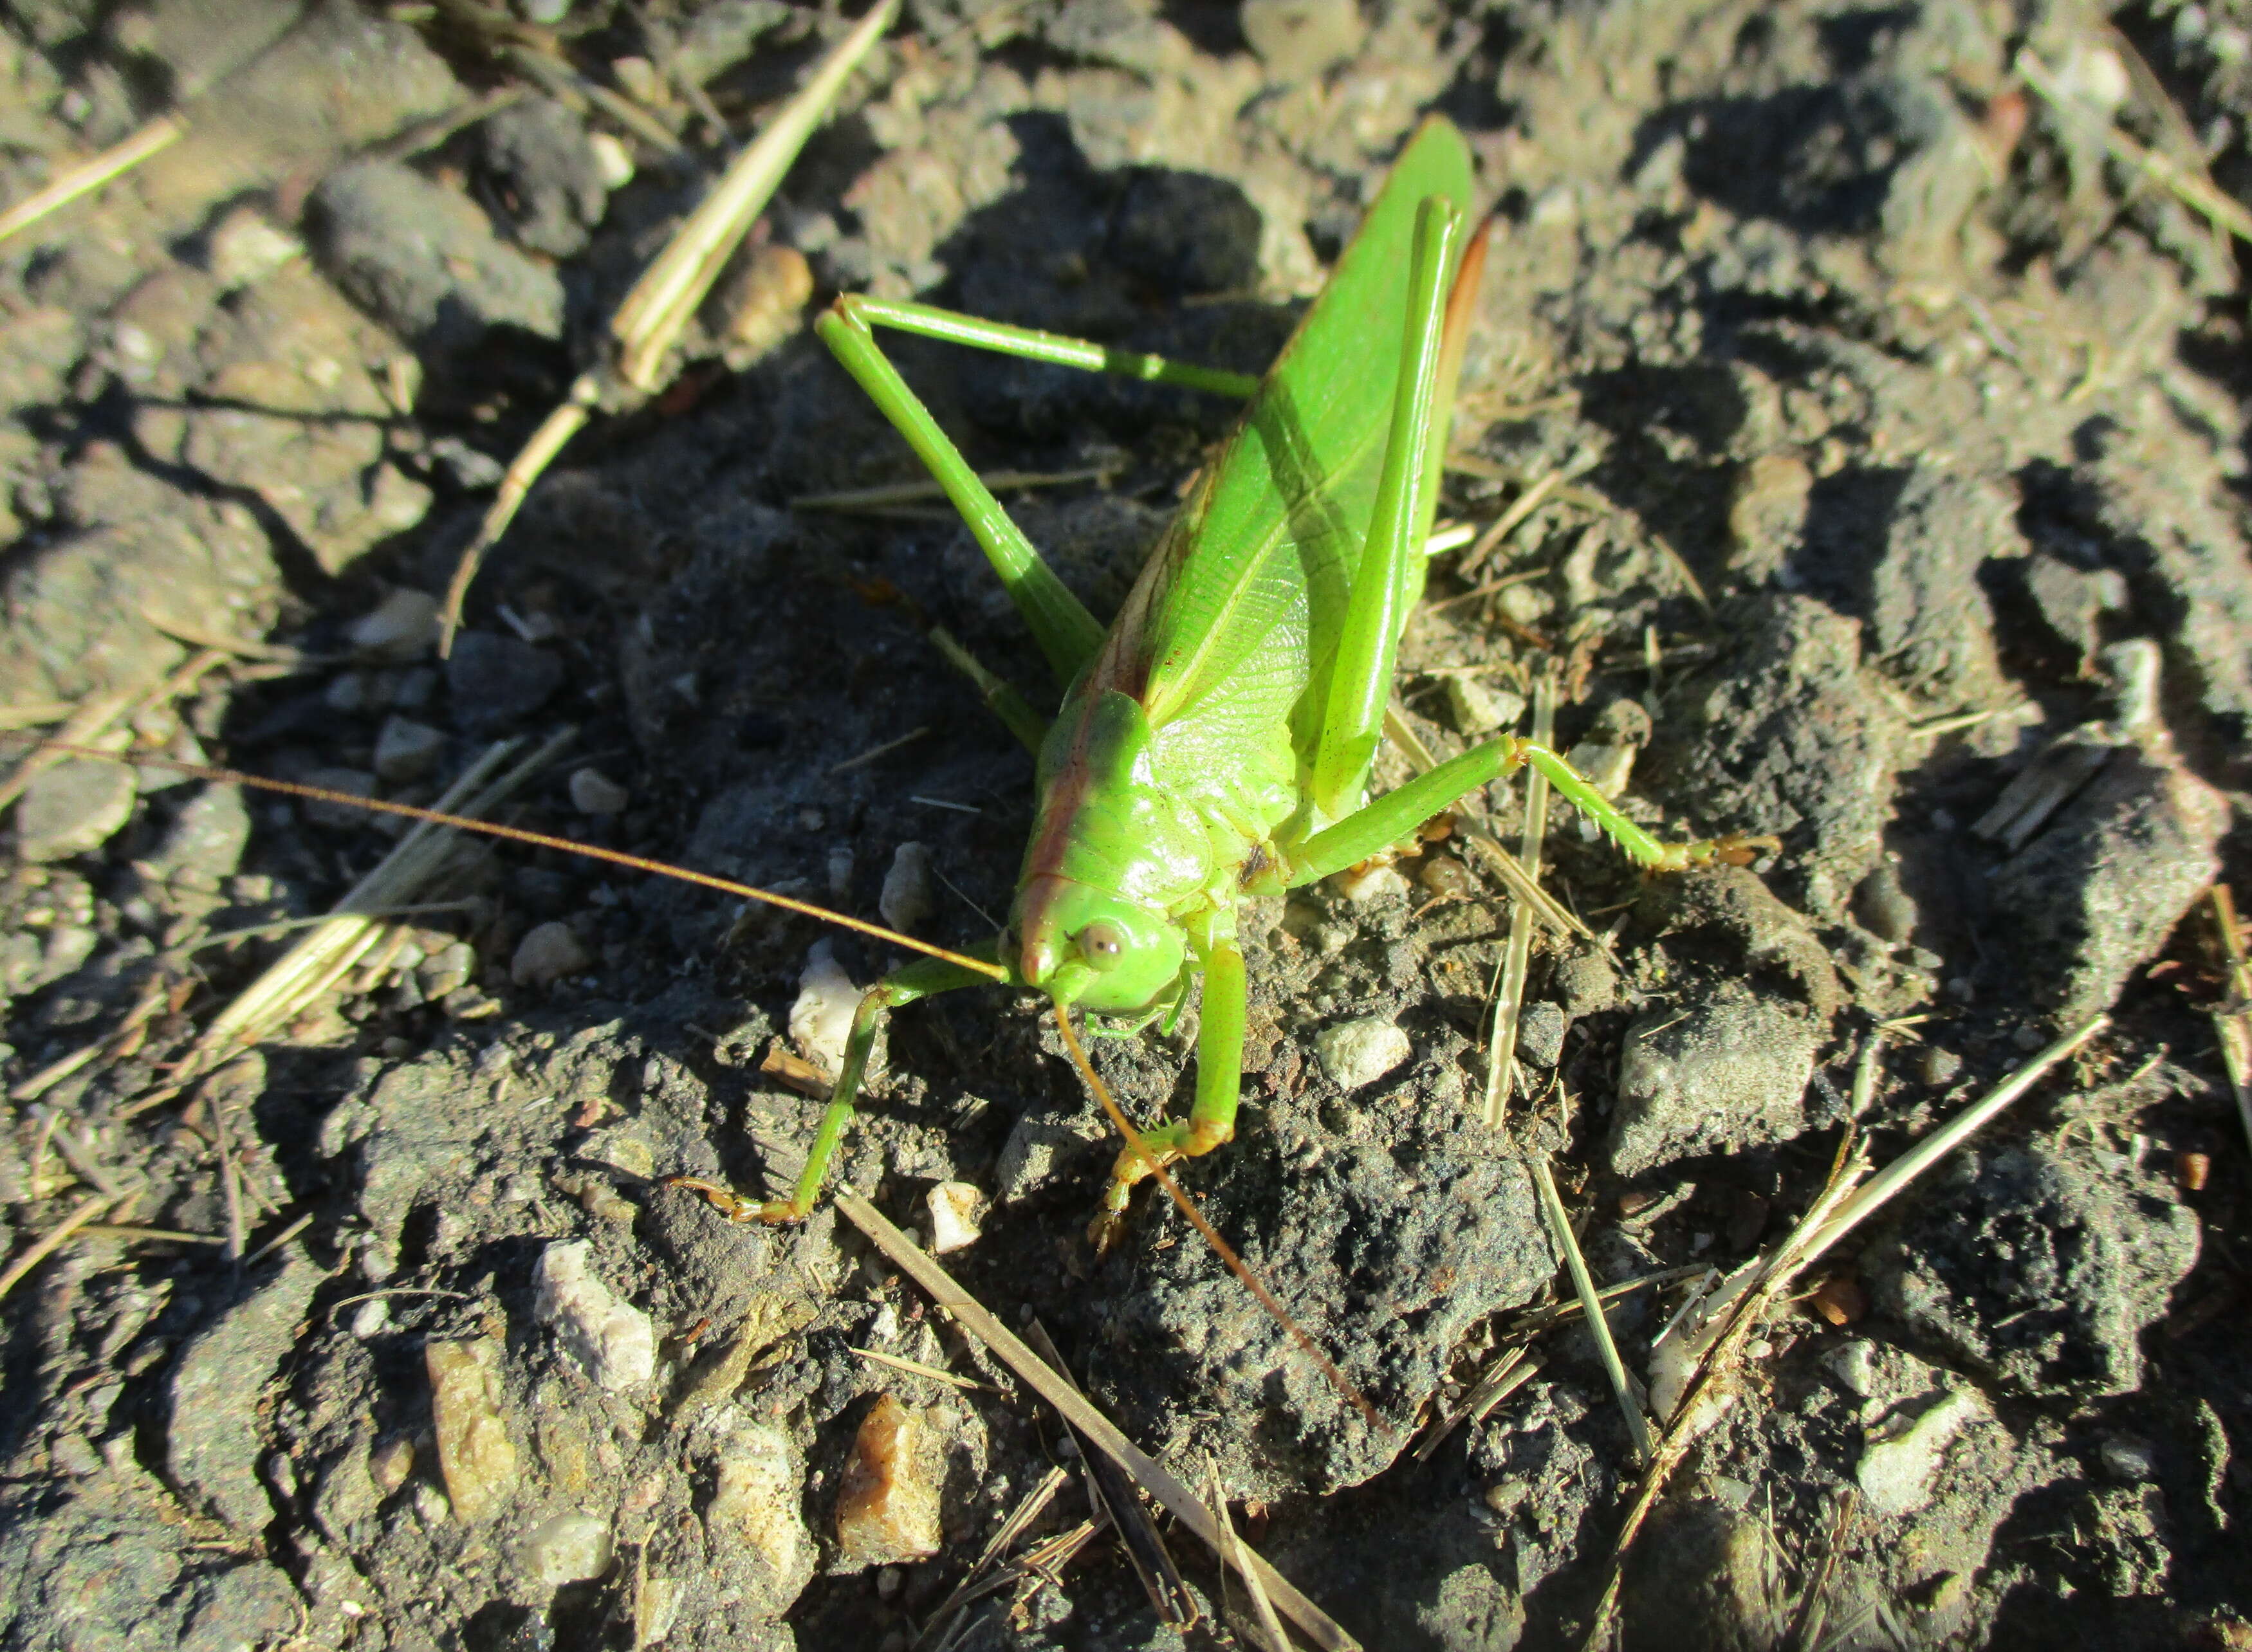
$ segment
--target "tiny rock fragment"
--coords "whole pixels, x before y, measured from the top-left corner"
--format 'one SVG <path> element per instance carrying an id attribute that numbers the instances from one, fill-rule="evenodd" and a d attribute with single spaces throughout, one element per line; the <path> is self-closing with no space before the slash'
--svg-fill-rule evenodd
<path id="1" fill-rule="evenodd" d="M 933 1186 L 925 1196 L 930 1225 L 929 1250 L 941 1254 L 966 1247 L 980 1236 L 981 1229 L 977 1217 L 983 1196 L 975 1185 L 959 1182 L 946 1182 Z"/>
<path id="2" fill-rule="evenodd" d="M 622 142 L 609 133 L 595 132 L 589 135 L 588 146 L 594 156 L 597 171 L 607 189 L 614 192 L 631 181 L 636 174 L 636 167 L 629 152 Z"/>
<path id="3" fill-rule="evenodd" d="M 1410 887 L 1405 876 L 1387 862 L 1372 861 L 1335 875 L 1331 885 L 1348 900 L 1359 905 L 1370 904 L 1380 899 L 1395 896 L 1405 897 Z"/>
<path id="4" fill-rule="evenodd" d="M 2157 1454 L 2149 1441 L 2132 1435 L 2115 1434 L 2105 1437 L 2099 1447 L 2099 1456 L 2105 1471 L 2114 1478 L 2131 1484 L 2156 1480 L 2158 1470 Z"/>
<path id="5" fill-rule="evenodd" d="M 1418 881 L 1434 894 L 1455 898 L 1467 897 L 1475 892 L 1475 884 L 1461 862 L 1449 855 L 1435 854 L 1426 857 L 1418 874 Z"/>
<path id="6" fill-rule="evenodd" d="M 2175 1155 L 2176 1177 L 2179 1183 L 2185 1190 L 2193 1192 L 2203 1190 L 2209 1178 L 2211 1162 L 2208 1154 L 2194 1151 L 2181 1151 Z"/>
<path id="7" fill-rule="evenodd" d="M 1789 453 L 1773 453 L 1754 459 L 1739 478 L 1729 511 L 1730 572 L 1755 580 L 1766 580 L 1780 570 L 1804 526 L 1815 476 L 1803 458 Z"/>
<path id="8" fill-rule="evenodd" d="M 372 759 L 377 777 L 391 783 L 405 783 L 426 777 L 435 768 L 445 753 L 448 738 L 444 732 L 412 719 L 396 716 L 386 718 L 379 733 Z"/>
<path id="9" fill-rule="evenodd" d="M 510 1436 L 501 1374 L 502 1349 L 496 1338 L 483 1336 L 459 1341 L 432 1340 L 425 1343 L 426 1369 L 431 1382 L 434 1428 L 440 1468 L 454 1517 L 465 1524 L 476 1524 L 491 1515 L 514 1490 L 519 1474 L 518 1453 Z"/>
<path id="10" fill-rule="evenodd" d="M 799 993 L 788 1017 L 789 1036 L 802 1055 L 833 1075 L 840 1067 L 860 994 L 825 941 L 817 942 L 810 949 L 805 968 L 801 974 Z"/>
<path id="11" fill-rule="evenodd" d="M 1375 1081 L 1405 1064 L 1414 1052 L 1408 1034 L 1387 1021 L 1373 1017 L 1352 1019 L 1324 1029 L 1315 1038 L 1316 1055 L 1324 1070 L 1340 1088 L 1351 1093 Z"/>
<path id="12" fill-rule="evenodd" d="M 513 636 L 470 631 L 458 636 L 445 668 L 455 719 L 468 732 L 483 737 L 498 733 L 539 710 L 562 686 L 566 668 L 557 656 Z"/>
<path id="13" fill-rule="evenodd" d="M 238 206 L 227 212 L 205 239 L 205 264 L 219 286 L 230 290 L 256 284 L 305 253 L 303 243 L 248 206 Z"/>
<path id="14" fill-rule="evenodd" d="M 38 863 L 57 861 L 98 849 L 123 826 L 131 815 L 137 794 L 134 770 L 124 764 L 73 758 L 53 765 L 35 775 L 25 788 L 17 809 L 17 853 L 25 860 Z"/>
<path id="15" fill-rule="evenodd" d="M 513 955 L 511 969 L 512 982 L 520 986 L 543 986 L 586 969 L 592 961 L 591 955 L 567 923 L 557 920 L 537 926 L 525 935 Z"/>
<path id="16" fill-rule="evenodd" d="M 404 1486 L 414 1468 L 414 1448 L 412 1440 L 404 1435 L 398 1435 L 379 1444 L 369 1452 L 368 1472 L 380 1496 L 388 1496 Z"/>
<path id="17" fill-rule="evenodd" d="M 908 933 L 929 916 L 933 909 L 931 889 L 931 859 L 928 847 L 917 841 L 900 843 L 883 883 L 878 905 L 885 923 L 897 930 Z"/>
<path id="18" fill-rule="evenodd" d="M 403 587 L 391 593 L 379 605 L 351 623 L 346 634 L 355 650 L 382 662 L 404 662 L 421 658 L 434 646 L 438 628 L 439 605 L 436 599 L 421 591 Z"/>
<path id="19" fill-rule="evenodd" d="M 608 1569 L 615 1550 L 608 1522 L 587 1514 L 565 1514 L 545 1520 L 524 1537 L 518 1550 L 518 1563 L 525 1574 L 549 1590 L 598 1577 Z"/>
<path id="20" fill-rule="evenodd" d="M 1515 725 L 1524 713 L 1526 704 L 1523 697 L 1509 691 L 1491 689 L 1470 676 L 1449 676 L 1445 681 L 1445 692 L 1451 720 L 1457 732 L 1470 738 Z"/>
<path id="21" fill-rule="evenodd" d="M 594 767 L 583 767 L 574 771 L 570 777 L 569 792 L 573 807 L 581 813 L 592 816 L 614 816 L 623 812 L 630 802 L 630 795 L 624 788 Z"/>
<path id="22" fill-rule="evenodd" d="M 812 296 L 815 284 L 809 262 L 798 249 L 776 241 L 757 250 L 719 301 L 726 318 L 722 337 L 723 357 L 731 370 L 741 371 L 768 352 L 796 330 L 801 312 Z"/>
<path id="23" fill-rule="evenodd" d="M 1826 1280 L 1814 1291 L 1809 1304 L 1819 1316 L 1832 1326 L 1843 1327 L 1858 1322 L 1867 1311 L 1866 1295 L 1858 1281 L 1850 1275 L 1840 1274 Z"/>
<path id="24" fill-rule="evenodd" d="M 919 1438 L 923 1426 L 914 1413 L 888 1393 L 879 1397 L 861 1424 L 842 1475 L 836 1510 L 836 1536 L 843 1564 L 849 1570 L 921 1559 L 937 1552 L 941 1543 L 939 1490 L 919 1460 Z"/>
<path id="25" fill-rule="evenodd" d="M 1912 1514 L 1929 1504 L 1948 1447 L 1976 1413 L 1974 1403 L 1964 1394 L 1950 1392 L 1887 1438 L 1876 1439 L 1865 1448 L 1855 1472 L 1864 1497 L 1878 1513 L 1894 1516 Z"/>
<path id="26" fill-rule="evenodd" d="M 734 1430 L 720 1449 L 712 1496 L 704 1517 L 716 1549 L 738 1543 L 763 1565 L 769 1616 L 779 1616 L 810 1581 L 816 1564 L 815 1544 L 800 1512 L 803 1474 L 787 1432 L 774 1424 L 754 1424 Z"/>
<path id="27" fill-rule="evenodd" d="M 556 1330 L 559 1340 L 598 1385 L 613 1392 L 648 1382 L 655 1370 L 656 1336 L 650 1316 L 615 1295 L 593 1270 L 587 1241 L 566 1241 L 549 1244 L 541 1253 L 534 1274 L 536 1317 Z"/>

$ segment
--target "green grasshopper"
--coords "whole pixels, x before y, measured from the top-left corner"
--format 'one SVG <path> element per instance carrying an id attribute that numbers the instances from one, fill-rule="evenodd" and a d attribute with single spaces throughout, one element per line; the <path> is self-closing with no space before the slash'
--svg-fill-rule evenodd
<path id="1" fill-rule="evenodd" d="M 956 658 L 1037 756 L 1037 814 L 1006 927 L 977 960 L 921 959 L 881 979 L 861 999 L 829 1105 L 792 1197 L 740 1210 L 774 1222 L 807 1217 L 851 1116 L 877 1031 L 891 1010 L 991 979 L 1047 994 L 1076 1058 L 1070 1009 L 1140 1024 L 1178 1010 L 1199 974 L 1205 982 L 1193 1103 L 1186 1119 L 1127 1135 L 1094 1229 L 1099 1245 L 1114 1237 L 1136 1181 L 1230 1141 L 1235 1128 L 1247 1016 L 1247 971 L 1235 932 L 1239 902 L 1306 885 L 1380 853 L 1477 786 L 1532 764 L 1647 869 L 1666 871 L 1718 858 L 1742 863 L 1773 839 L 1734 837 L 1665 844 L 1634 825 L 1552 750 L 1512 735 L 1479 746 L 1371 803 L 1365 797 L 1403 626 L 1419 594 L 1456 381 L 1484 262 L 1485 235 L 1469 236 L 1471 159 L 1459 131 L 1435 116 L 1411 140 L 1318 299 L 1264 379 L 1255 380 L 909 303 L 844 295 L 817 322 L 818 335 L 907 441 L 963 517 L 1053 670 L 1064 698 L 1049 723 L 970 660 Z M 1106 632 L 1040 558 L 874 342 L 879 326 L 1039 361 L 1248 399 L 1236 427 L 1199 478 Z"/>

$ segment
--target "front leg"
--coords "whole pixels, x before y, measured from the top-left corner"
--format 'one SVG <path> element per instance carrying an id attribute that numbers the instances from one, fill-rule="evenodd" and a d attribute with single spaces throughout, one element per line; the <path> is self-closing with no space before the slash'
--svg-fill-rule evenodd
<path id="1" fill-rule="evenodd" d="M 1150 1158 L 1130 1144 L 1121 1149 L 1103 1198 L 1102 1210 L 1088 1229 L 1097 1253 L 1107 1251 L 1119 1236 L 1134 1185 L 1152 1174 L 1152 1158 L 1160 1165 L 1208 1153 L 1233 1138 L 1240 1096 L 1248 1011 L 1247 975 L 1241 948 L 1232 934 L 1215 939 L 1204 954 L 1204 996 L 1195 1055 L 1197 1071 L 1194 1099 L 1189 1117 L 1143 1133 L 1142 1141 Z"/>
<path id="2" fill-rule="evenodd" d="M 739 1197 L 698 1178 L 674 1178 L 668 1183 L 705 1195 L 731 1221 L 796 1222 L 808 1218 L 817 1202 L 829 1164 L 850 1122 L 877 1032 L 889 1010 L 936 994 L 989 982 L 990 976 L 938 959 L 912 963 L 878 982 L 866 991 L 857 1009 L 831 1098 L 790 1198 L 758 1203 Z"/>

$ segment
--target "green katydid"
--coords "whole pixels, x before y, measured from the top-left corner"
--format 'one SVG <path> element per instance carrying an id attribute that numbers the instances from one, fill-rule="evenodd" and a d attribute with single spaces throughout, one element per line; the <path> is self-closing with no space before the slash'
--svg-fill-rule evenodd
<path id="1" fill-rule="evenodd" d="M 1435 116 L 1413 137 L 1322 294 L 1266 377 L 1257 381 L 912 304 L 845 295 L 818 322 L 819 335 L 921 458 L 968 524 L 1065 691 L 1059 712 L 1043 730 L 1016 698 L 979 673 L 991 699 L 1038 754 L 1037 816 L 1010 916 L 986 968 L 924 959 L 882 978 L 861 999 L 827 1112 L 791 1197 L 743 1209 L 769 1221 L 806 1217 L 851 1112 L 879 1023 L 893 1008 L 993 978 L 1047 994 L 1069 1040 L 1069 1010 L 1145 1019 L 1178 1004 L 1199 973 L 1205 986 L 1189 1116 L 1130 1138 L 1115 1169 L 1095 1231 L 1107 1242 L 1137 1180 L 1232 1138 L 1248 1014 L 1245 963 L 1234 934 L 1238 901 L 1307 885 L 1377 854 L 1478 786 L 1530 763 L 1649 869 L 1665 871 L 1716 858 L 1742 861 L 1770 838 L 1663 843 L 1637 827 L 1553 751 L 1510 735 L 1477 747 L 1371 803 L 1365 798 L 1401 631 L 1419 593 L 1454 389 L 1483 263 L 1484 236 L 1470 237 L 1470 156 L 1456 128 Z M 1249 398 L 1234 433 L 1203 473 L 1106 632 L 1042 560 L 875 344 L 879 325 L 1039 361 Z"/>

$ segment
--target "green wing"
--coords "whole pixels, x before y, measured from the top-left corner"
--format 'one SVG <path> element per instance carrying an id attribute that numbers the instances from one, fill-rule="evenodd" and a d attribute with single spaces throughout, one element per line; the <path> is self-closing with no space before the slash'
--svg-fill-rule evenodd
<path id="1" fill-rule="evenodd" d="M 1320 706 L 1298 703 L 1320 695 L 1373 506 L 1404 339 L 1410 247 L 1419 203 L 1436 194 L 1470 209 L 1472 170 L 1466 144 L 1452 123 L 1435 116 L 1425 121 L 1400 158 L 1327 285 L 1262 385 L 1159 552 L 1164 566 L 1149 611 L 1143 703 L 1153 726 L 1215 714 L 1232 725 L 1294 719 L 1300 732 L 1318 725 Z"/>

